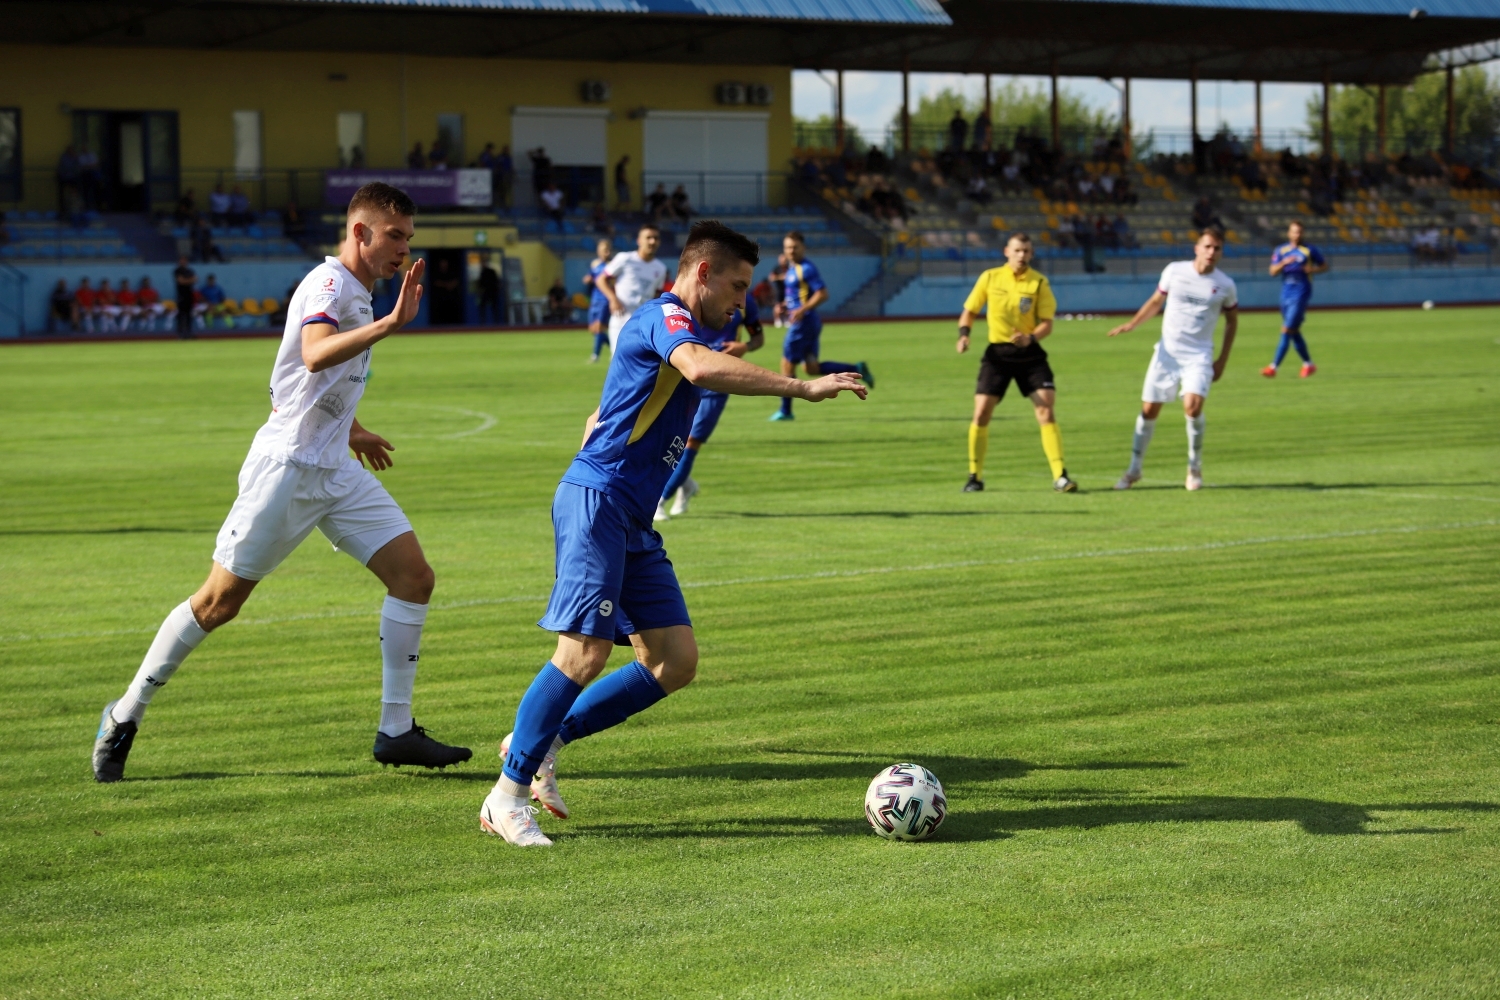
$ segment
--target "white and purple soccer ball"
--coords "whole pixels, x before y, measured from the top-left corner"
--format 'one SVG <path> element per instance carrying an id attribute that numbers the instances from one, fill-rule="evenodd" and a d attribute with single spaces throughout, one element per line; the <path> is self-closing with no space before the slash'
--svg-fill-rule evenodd
<path id="1" fill-rule="evenodd" d="M 870 782 L 865 799 L 865 814 L 875 834 L 887 839 L 906 841 L 919 841 L 930 837 L 942 823 L 947 813 L 947 801 L 941 784 L 934 774 L 922 766 L 909 763 L 898 763 L 883 770 Z"/>

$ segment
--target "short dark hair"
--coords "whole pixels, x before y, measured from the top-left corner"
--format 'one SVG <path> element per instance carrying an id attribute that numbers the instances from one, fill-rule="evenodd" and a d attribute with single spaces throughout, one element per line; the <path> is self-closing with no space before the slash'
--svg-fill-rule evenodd
<path id="1" fill-rule="evenodd" d="M 721 271 L 733 260 L 745 261 L 753 266 L 759 263 L 759 248 L 756 242 L 715 220 L 705 220 L 694 224 L 682 248 L 679 259 L 679 274 L 696 266 L 699 261 L 708 260 L 714 273 Z"/>
<path id="2" fill-rule="evenodd" d="M 366 184 L 357 190 L 349 203 L 347 213 L 351 216 L 361 210 L 374 210 L 400 216 L 412 217 L 417 211 L 415 203 L 406 193 L 395 187 L 381 182 L 372 182 Z"/>
<path id="3" fill-rule="evenodd" d="M 787 233 L 785 237 L 796 241 L 805 244 L 806 240 L 804 234 L 798 230 L 792 230 Z"/>
<path id="4" fill-rule="evenodd" d="M 1199 239 L 1206 235 L 1213 237 L 1223 244 L 1226 240 L 1225 230 L 1220 226 L 1216 224 L 1211 224 L 1201 230 Z"/>
<path id="5" fill-rule="evenodd" d="M 660 227 L 656 223 L 647 221 L 649 222 L 644 222 L 637 228 L 637 235 L 641 232 L 649 230 L 660 233 Z"/>
<path id="6" fill-rule="evenodd" d="M 1012 241 L 1017 241 L 1028 244 L 1033 244 L 1032 238 L 1026 231 L 1017 231 L 1010 234 L 1006 241 L 1007 244 Z"/>

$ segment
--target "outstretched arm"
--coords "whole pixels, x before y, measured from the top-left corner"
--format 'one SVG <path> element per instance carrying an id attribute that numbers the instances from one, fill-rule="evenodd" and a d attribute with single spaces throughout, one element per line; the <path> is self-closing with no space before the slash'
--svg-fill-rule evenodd
<path id="1" fill-rule="evenodd" d="M 404 276 L 395 307 L 389 315 L 348 332 L 341 332 L 332 324 L 310 323 L 302 328 L 302 359 L 307 370 L 314 373 L 335 366 L 359 355 L 376 343 L 405 326 L 416 317 L 422 294 L 421 277 L 425 269 L 425 260 L 418 259 Z"/>
<path id="2" fill-rule="evenodd" d="M 722 352 L 711 350 L 699 343 L 685 343 L 673 350 L 668 362 L 694 385 L 715 391 L 748 396 L 784 396 L 816 402 L 836 395 L 843 390 L 852 391 L 862 399 L 866 397 L 868 391 L 856 373 L 840 373 L 806 381 L 781 375 Z"/>
<path id="3" fill-rule="evenodd" d="M 1140 308 L 1131 320 L 1110 330 L 1108 336 L 1112 337 L 1132 331 L 1143 322 L 1157 315 L 1161 310 L 1166 300 L 1167 295 L 1158 288 L 1153 294 Z"/>
<path id="4" fill-rule="evenodd" d="M 1238 318 L 1237 308 L 1224 309 L 1225 323 L 1225 330 L 1221 350 L 1218 358 L 1213 364 L 1213 381 L 1217 381 L 1221 378 L 1227 364 L 1237 332 Z"/>

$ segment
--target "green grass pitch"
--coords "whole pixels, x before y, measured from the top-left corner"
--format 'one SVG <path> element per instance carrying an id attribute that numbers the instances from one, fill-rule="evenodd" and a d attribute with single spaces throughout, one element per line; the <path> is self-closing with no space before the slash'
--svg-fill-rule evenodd
<path id="1" fill-rule="evenodd" d="M 565 751 L 559 773 L 574 819 L 542 822 L 558 846 L 525 853 L 481 834 L 475 818 L 519 697 L 552 646 L 535 626 L 553 577 L 549 503 L 605 372 L 585 365 L 586 334 L 403 336 L 378 346 L 361 420 L 399 447 L 385 481 L 410 514 L 439 577 L 417 688 L 416 717 L 440 738 L 475 747 L 476 760 L 445 773 L 382 770 L 369 756 L 379 702 L 378 582 L 314 534 L 155 699 L 121 785 L 95 786 L 88 761 L 99 708 L 122 691 L 162 616 L 200 584 L 248 442 L 263 417 L 273 340 L 16 348 L 0 355 L 0 997 L 30 997 L 1101 997 L 1492 997 L 1500 995 L 1500 449 L 1500 310 L 1314 312 L 1307 329 L 1321 373 L 1260 378 L 1275 341 L 1275 316 L 1247 315 L 1228 373 L 1209 399 L 1204 492 L 1184 492 L 1185 434 L 1179 409 L 1165 410 L 1139 489 L 1116 494 L 1156 323 L 1112 342 L 1103 321 L 1063 322 L 1050 342 L 1069 468 L 1085 492 L 1053 495 L 1029 405 L 1010 397 L 997 412 L 984 494 L 961 494 L 976 355 L 955 356 L 951 323 L 835 325 L 824 334 L 827 356 L 871 362 L 879 381 L 870 399 L 798 404 L 795 424 L 767 424 L 773 401 L 735 399 L 694 473 L 704 489 L 689 514 L 662 528 L 694 614 L 703 657 L 698 682 L 639 717 Z M 952 812 L 934 841 L 906 846 L 876 839 L 860 814 L 864 786 L 881 766 L 909 758 L 945 781 Z"/>

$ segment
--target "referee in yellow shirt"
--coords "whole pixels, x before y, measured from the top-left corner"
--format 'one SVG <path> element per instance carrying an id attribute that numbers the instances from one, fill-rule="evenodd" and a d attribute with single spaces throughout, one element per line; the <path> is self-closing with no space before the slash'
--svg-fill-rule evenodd
<path id="1" fill-rule="evenodd" d="M 1041 433 L 1041 439 L 1057 492 L 1076 492 L 1077 484 L 1068 477 L 1064 463 L 1061 435 L 1054 416 L 1055 385 L 1047 354 L 1039 342 L 1052 332 L 1056 301 L 1047 278 L 1029 267 L 1034 247 L 1027 233 L 1013 234 L 1004 249 L 1007 265 L 984 271 L 966 300 L 958 322 L 957 352 L 968 351 L 972 325 L 987 308 L 989 344 L 982 359 L 976 390 L 973 421 L 969 429 L 969 477 L 964 492 L 983 491 L 983 475 L 991 417 L 1012 380 L 1032 402 Z"/>

